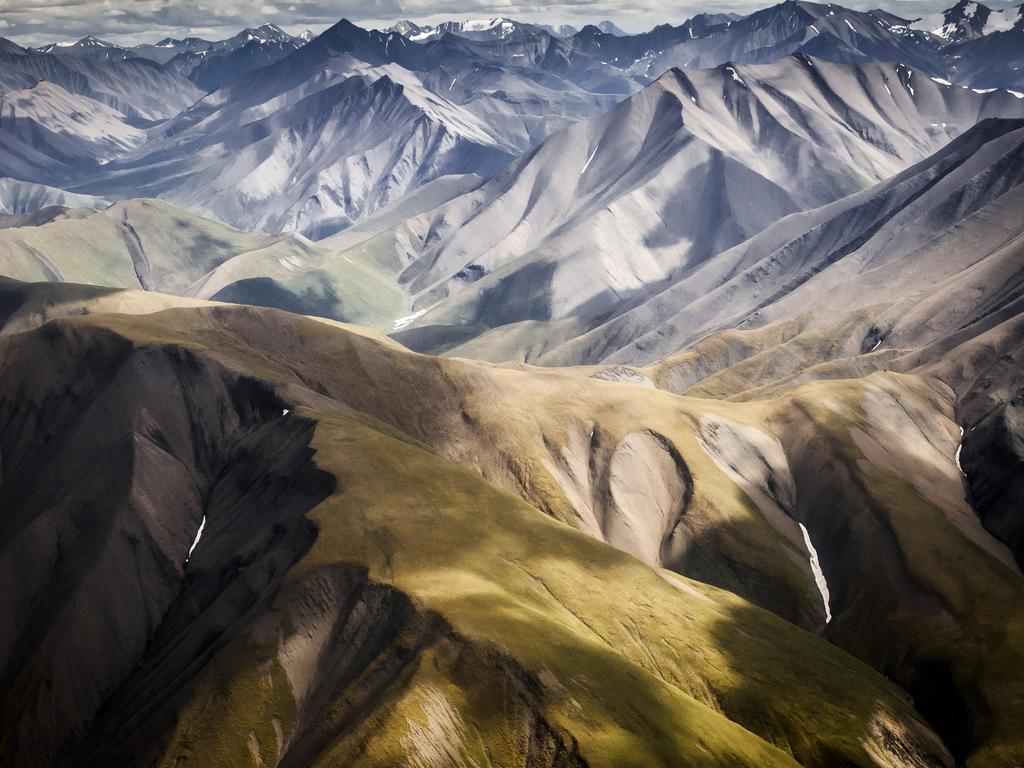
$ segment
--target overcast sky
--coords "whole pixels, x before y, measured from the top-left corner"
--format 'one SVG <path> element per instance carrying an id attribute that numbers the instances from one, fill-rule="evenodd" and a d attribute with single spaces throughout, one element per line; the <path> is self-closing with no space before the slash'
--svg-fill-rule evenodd
<path id="1" fill-rule="evenodd" d="M 24 45 L 38 46 L 44 43 L 77 39 L 88 34 L 127 44 L 156 41 L 167 36 L 197 35 L 215 39 L 225 38 L 244 28 L 271 21 L 294 34 L 308 28 L 318 33 L 343 17 L 368 27 L 385 27 L 402 18 L 432 22 L 442 19 L 484 16 L 509 16 L 520 20 L 580 25 L 609 18 L 628 32 L 642 31 L 662 22 L 678 23 L 701 11 L 727 11 L 748 12 L 772 4 L 775 0 L 722 0 L 713 5 L 668 4 L 660 0 L 571 0 L 541 4 L 509 0 L 497 3 L 487 0 L 267 0 L 113 0 L 0 0 L 0 34 Z M 853 0 L 842 4 L 854 8 L 880 7 L 910 17 L 935 13 L 956 0 L 893 0 L 889 2 Z"/>

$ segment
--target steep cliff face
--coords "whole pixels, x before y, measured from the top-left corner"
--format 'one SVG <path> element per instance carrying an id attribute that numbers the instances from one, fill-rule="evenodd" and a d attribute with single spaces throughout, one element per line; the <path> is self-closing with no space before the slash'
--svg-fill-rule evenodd
<path id="1" fill-rule="evenodd" d="M 958 462 L 967 479 L 971 503 L 985 526 L 1010 547 L 1019 563 L 1024 564 L 1024 515 L 1021 511 L 1024 500 L 1024 391 L 1019 391 L 1010 401 L 996 408 L 964 435 L 962 451 L 958 454 Z"/>
<path id="2" fill-rule="evenodd" d="M 311 544 L 315 531 L 302 514 L 329 492 L 333 482 L 310 465 L 311 422 L 281 419 L 282 403 L 262 381 L 232 373 L 187 348 L 136 350 L 128 339 L 100 330 L 57 323 L 4 345 L 4 364 L 26 372 L 18 381 L 5 380 L 0 402 L 4 547 L 4 572 L 16 575 L 21 588 L 4 593 L 2 644 L 4 687 L 4 752 L 11 764 L 50 764 L 91 732 L 101 708 L 123 706 L 137 718 L 178 693 L 192 667 L 229 641 L 239 620 L 273 595 L 286 570 Z"/>

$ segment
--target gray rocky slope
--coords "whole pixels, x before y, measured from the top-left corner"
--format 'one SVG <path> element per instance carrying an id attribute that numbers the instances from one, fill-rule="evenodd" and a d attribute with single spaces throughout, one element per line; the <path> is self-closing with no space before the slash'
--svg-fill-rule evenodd
<path id="1" fill-rule="evenodd" d="M 549 322 L 555 339 L 616 315 L 789 214 L 814 208 L 866 189 L 939 150 L 948 140 L 986 116 L 1024 116 L 1024 101 L 1009 92 L 955 88 L 915 74 L 901 65 L 836 65 L 798 56 L 770 65 L 673 72 L 596 120 L 575 125 L 557 134 L 482 186 L 432 211 L 410 219 L 359 246 L 356 253 L 390 264 L 412 297 L 416 316 L 404 333 L 435 349 L 494 327 L 533 321 Z"/>
<path id="2" fill-rule="evenodd" d="M 569 37 L 555 37 L 543 28 L 506 19 L 441 24 L 430 30 L 406 23 L 386 32 L 370 31 L 342 21 L 311 42 L 267 24 L 214 43 L 193 37 L 126 49 L 90 36 L 72 45 L 52 45 L 33 52 L 4 40 L 0 91 L 7 95 L 9 118 L 0 131 L 6 161 L 0 172 L 11 178 L 114 199 L 155 195 L 236 227 L 274 232 L 296 230 L 313 237 L 323 237 L 370 216 L 446 174 L 489 176 L 501 165 L 573 122 L 598 115 L 675 67 L 696 69 L 778 62 L 797 52 L 817 60 L 868 66 L 873 62 L 903 62 L 905 87 L 915 91 L 927 76 L 982 89 L 997 87 L 1021 88 L 1018 58 L 1024 29 L 1006 14 L 986 13 L 982 6 L 969 19 L 964 3 L 948 10 L 948 35 L 881 11 L 863 12 L 805 2 L 786 2 L 746 16 L 701 14 L 678 26 L 663 25 L 639 35 L 623 35 L 588 26 Z M 353 98 L 359 80 L 369 89 L 380 81 L 380 92 L 397 83 L 402 92 L 398 99 Z M 940 118 L 933 127 L 940 138 L 944 133 Z M 361 115 L 350 126 L 347 114 Z"/>

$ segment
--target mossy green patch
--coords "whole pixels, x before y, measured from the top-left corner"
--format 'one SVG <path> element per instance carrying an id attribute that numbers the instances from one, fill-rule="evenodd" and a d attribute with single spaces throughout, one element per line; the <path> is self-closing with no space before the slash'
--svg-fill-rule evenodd
<path id="1" fill-rule="evenodd" d="M 215 768 L 234 768 L 251 765 L 272 767 L 281 758 L 295 719 L 295 705 L 286 675 L 277 658 L 275 644 L 258 643 L 251 637 L 243 636 L 235 640 L 218 653 L 202 675 L 186 707 L 179 713 L 176 726 L 157 763 L 160 768 L 181 768 L 186 765 Z"/>

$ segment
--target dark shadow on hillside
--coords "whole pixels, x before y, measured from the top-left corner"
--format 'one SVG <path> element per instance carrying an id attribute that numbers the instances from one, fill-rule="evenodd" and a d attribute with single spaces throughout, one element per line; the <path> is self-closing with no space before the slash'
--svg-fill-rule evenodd
<path id="1" fill-rule="evenodd" d="M 4 749 L 0 765 L 139 765 L 161 743 L 204 663 L 229 643 L 251 613 L 270 602 L 291 565 L 307 551 L 317 533 L 304 514 L 334 490 L 335 478 L 315 468 L 309 446 L 315 424 L 290 413 L 290 407 L 269 385 L 229 370 L 184 348 L 137 345 L 107 330 L 56 322 L 13 338 L 3 353 L 8 366 L 0 377 L 0 510 L 0 556 L 6 572 L 19 574 L 1 620 L 11 641 L 1 674 Z"/>
<path id="2" fill-rule="evenodd" d="M 123 289 L 63 283 L 26 283 L 0 276 L 0 332 L 16 313 L 32 300 L 39 302 L 37 310 L 40 312 L 39 323 L 46 322 L 48 310 L 55 317 L 65 316 L 69 314 L 80 314 L 84 312 L 67 312 L 67 307 L 87 300 L 119 293 Z"/>

